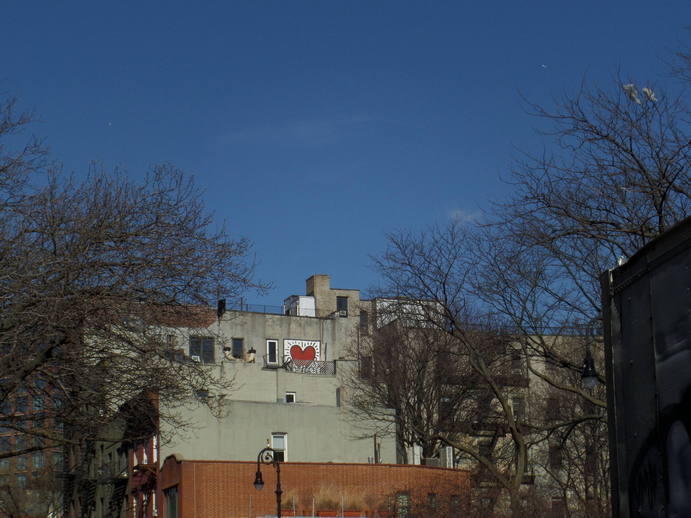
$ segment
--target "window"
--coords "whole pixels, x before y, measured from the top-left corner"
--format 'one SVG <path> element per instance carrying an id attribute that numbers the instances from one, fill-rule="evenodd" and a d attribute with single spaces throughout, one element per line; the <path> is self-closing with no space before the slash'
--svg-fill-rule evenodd
<path id="1" fill-rule="evenodd" d="M 272 433 L 271 438 L 271 447 L 275 450 L 274 459 L 280 462 L 285 462 L 287 458 L 287 433 Z"/>
<path id="2" fill-rule="evenodd" d="M 370 379 L 372 376 L 372 356 L 360 356 L 360 377 L 363 379 Z"/>
<path id="3" fill-rule="evenodd" d="M 27 412 L 28 404 L 28 399 L 26 396 L 22 396 L 17 398 L 16 403 L 16 412 L 20 413 L 24 413 Z"/>
<path id="4" fill-rule="evenodd" d="M 213 337 L 199 337 L 195 336 L 190 338 L 190 346 L 189 351 L 190 357 L 203 363 L 214 363 L 214 356 L 215 342 Z"/>
<path id="5" fill-rule="evenodd" d="M 278 341 L 272 339 L 266 341 L 266 361 L 267 365 L 278 365 Z"/>
<path id="6" fill-rule="evenodd" d="M 62 471 L 63 467 L 63 454 L 60 452 L 55 452 L 57 453 L 53 453 L 53 467 L 55 470 Z"/>
<path id="7" fill-rule="evenodd" d="M 44 408 L 43 397 L 41 396 L 35 396 L 33 399 L 32 404 L 33 410 L 39 412 L 37 411 L 42 411 Z"/>
<path id="8" fill-rule="evenodd" d="M 20 456 L 16 458 L 15 465 L 15 469 L 18 471 L 23 471 L 27 470 L 28 463 L 27 461 L 27 457 L 25 456 Z"/>
<path id="9" fill-rule="evenodd" d="M 409 493 L 405 492 L 401 492 L 396 494 L 396 518 L 407 518 L 410 513 L 410 497 Z"/>
<path id="10" fill-rule="evenodd" d="M 434 493 L 428 493 L 427 498 L 427 504 L 429 511 L 434 512 L 436 511 L 438 506 L 437 499 L 437 495 Z"/>
<path id="11" fill-rule="evenodd" d="M 514 418 L 521 421 L 525 420 L 526 412 L 526 404 L 524 396 L 514 396 L 512 399 L 512 403 Z"/>
<path id="12" fill-rule="evenodd" d="M 549 467 L 554 470 L 559 470 L 562 466 L 562 450 L 558 444 L 551 444 L 549 447 Z"/>
<path id="13" fill-rule="evenodd" d="M 21 475 L 16 475 L 16 480 L 17 486 L 21 488 L 25 488 L 27 483 L 27 477 L 26 475 L 20 474 Z"/>
<path id="14" fill-rule="evenodd" d="M 555 518 L 560 518 L 566 515 L 566 503 L 565 498 L 561 497 L 553 497 L 551 504 L 551 516 Z"/>
<path id="15" fill-rule="evenodd" d="M 0 459 L 0 471 L 9 471 L 10 467 L 10 460 L 6 458 L 2 459 Z"/>
<path id="16" fill-rule="evenodd" d="M 460 517 L 461 513 L 462 501 L 460 495 L 451 495 L 450 500 L 449 506 L 450 516 L 454 518 Z"/>
<path id="17" fill-rule="evenodd" d="M 360 321 L 359 325 L 361 333 L 361 334 L 366 335 L 368 334 L 368 330 L 369 326 L 368 323 L 369 319 L 368 318 L 368 312 L 361 309 L 360 314 Z"/>
<path id="18" fill-rule="evenodd" d="M 347 317 L 348 315 L 348 297 L 342 296 L 337 296 L 337 311 L 340 317 Z"/>
<path id="19" fill-rule="evenodd" d="M 34 468 L 43 468 L 44 466 L 44 458 L 43 453 L 39 452 L 32 454 L 32 464 Z"/>
<path id="20" fill-rule="evenodd" d="M 178 518 L 178 486 L 174 486 L 165 490 L 164 489 L 165 509 L 165 518 Z"/>
<path id="21" fill-rule="evenodd" d="M 514 349 L 511 354 L 511 368 L 514 373 L 520 373 L 522 370 L 522 364 L 523 366 L 521 352 Z"/>
<path id="22" fill-rule="evenodd" d="M 238 359 L 242 359 L 244 355 L 244 338 L 232 338 L 232 357 Z"/>
<path id="23" fill-rule="evenodd" d="M 285 398 L 285 402 L 288 403 L 295 403 L 296 401 L 296 392 L 286 392 Z"/>
<path id="24" fill-rule="evenodd" d="M 454 406 L 452 398 L 446 396 L 442 396 L 439 400 L 439 422 L 448 424 L 453 422 L 454 414 Z"/>
<path id="25" fill-rule="evenodd" d="M 492 459 L 492 451 L 493 449 L 491 440 L 482 440 L 479 444 L 479 455 L 487 459 Z"/>
<path id="26" fill-rule="evenodd" d="M 559 400 L 557 397 L 551 396 L 547 398 L 546 411 L 546 418 L 555 420 L 560 418 L 561 414 Z"/>

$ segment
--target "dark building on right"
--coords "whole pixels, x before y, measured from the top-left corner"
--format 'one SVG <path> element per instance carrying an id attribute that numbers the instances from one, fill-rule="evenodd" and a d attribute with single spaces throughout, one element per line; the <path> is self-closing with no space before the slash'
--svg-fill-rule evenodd
<path id="1" fill-rule="evenodd" d="M 608 390 L 608 399 L 613 515 L 619 517 L 691 517 L 691 218 L 687 218 L 640 250 L 626 262 L 601 276 Z"/>

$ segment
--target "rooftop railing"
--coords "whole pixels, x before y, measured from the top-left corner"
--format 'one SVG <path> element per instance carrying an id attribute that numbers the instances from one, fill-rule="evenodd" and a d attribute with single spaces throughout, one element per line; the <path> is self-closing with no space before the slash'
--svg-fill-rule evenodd
<path id="1" fill-rule="evenodd" d="M 302 316 L 316 318 L 324 318 L 347 317 L 349 316 L 348 311 L 346 310 L 314 310 L 315 315 L 297 315 L 287 313 L 287 308 L 284 306 L 268 305 L 252 304 L 238 303 L 227 306 L 226 310 L 230 311 L 247 312 L 266 314 L 279 315 Z"/>
<path id="2" fill-rule="evenodd" d="M 269 314 L 284 315 L 284 306 L 266 305 L 252 304 L 238 303 L 227 307 L 227 310 L 245 312 L 251 312 Z"/>

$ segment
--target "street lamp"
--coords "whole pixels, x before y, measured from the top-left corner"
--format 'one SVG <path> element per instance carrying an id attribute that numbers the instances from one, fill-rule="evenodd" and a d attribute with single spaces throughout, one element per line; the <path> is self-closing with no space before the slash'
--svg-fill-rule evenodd
<path id="1" fill-rule="evenodd" d="M 581 375 L 582 382 L 584 387 L 589 390 L 595 388 L 598 383 L 598 378 L 593 358 L 590 350 L 589 349 L 586 351 L 586 355 L 583 361 L 583 365 Z"/>
<path id="2" fill-rule="evenodd" d="M 593 318 L 589 324 L 587 329 L 586 346 L 586 354 L 583 363 L 581 374 L 582 383 L 584 387 L 589 390 L 594 389 L 597 385 L 599 381 L 593 357 L 591 351 L 591 347 L 594 343 L 596 330 L 595 325 L 598 320 Z"/>
<path id="3" fill-rule="evenodd" d="M 276 514 L 277 518 L 281 518 L 281 497 L 282 493 L 280 481 L 280 462 L 277 458 L 277 452 L 273 448 L 265 447 L 259 453 L 257 459 L 257 470 L 255 475 L 254 486 L 256 490 L 262 490 L 264 486 L 261 470 L 261 464 L 273 465 L 276 470 L 276 487 L 275 491 L 276 497 Z"/>

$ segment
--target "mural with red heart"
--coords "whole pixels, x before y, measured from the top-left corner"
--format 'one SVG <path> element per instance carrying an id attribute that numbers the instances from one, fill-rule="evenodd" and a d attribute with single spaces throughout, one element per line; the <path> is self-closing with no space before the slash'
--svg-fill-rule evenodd
<path id="1" fill-rule="evenodd" d="M 301 362 L 320 361 L 320 341 L 306 340 L 284 339 L 284 361 L 297 361 Z"/>
<path id="2" fill-rule="evenodd" d="M 316 350 L 311 346 L 307 346 L 303 351 L 298 345 L 293 345 L 290 350 L 290 355 L 293 360 L 300 360 L 311 361 L 315 360 L 316 356 Z"/>

